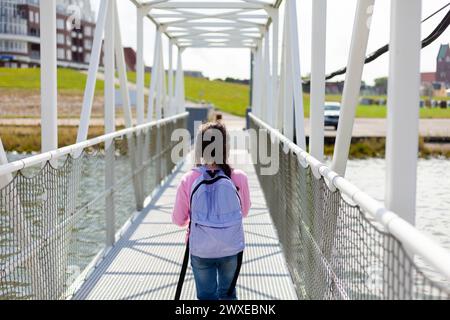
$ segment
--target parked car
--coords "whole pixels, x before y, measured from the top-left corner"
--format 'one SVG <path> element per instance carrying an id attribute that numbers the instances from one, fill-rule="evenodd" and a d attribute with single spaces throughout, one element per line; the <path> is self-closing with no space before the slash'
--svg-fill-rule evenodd
<path id="1" fill-rule="evenodd" d="M 339 103 L 335 102 L 326 102 L 324 108 L 325 127 L 326 126 L 331 126 L 335 128 L 336 131 L 339 123 L 339 119 L 341 106 Z"/>

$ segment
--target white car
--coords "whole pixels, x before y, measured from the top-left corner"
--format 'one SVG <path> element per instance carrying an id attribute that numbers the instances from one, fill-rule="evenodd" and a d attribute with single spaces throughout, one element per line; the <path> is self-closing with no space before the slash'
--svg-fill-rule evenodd
<path id="1" fill-rule="evenodd" d="M 339 103 L 335 102 L 326 102 L 324 108 L 324 114 L 325 126 L 331 126 L 335 128 L 336 131 L 339 123 L 339 119 L 341 106 Z"/>

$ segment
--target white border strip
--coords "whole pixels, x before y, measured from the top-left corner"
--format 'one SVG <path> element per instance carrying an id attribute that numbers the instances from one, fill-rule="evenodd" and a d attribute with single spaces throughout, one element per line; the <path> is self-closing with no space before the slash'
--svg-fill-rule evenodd
<path id="1" fill-rule="evenodd" d="M 381 203 L 377 201 L 344 178 L 340 176 L 325 165 L 317 160 L 290 140 L 251 113 L 250 118 L 256 122 L 260 127 L 268 131 L 272 138 L 272 142 L 275 139 L 288 146 L 291 151 L 298 155 L 300 162 L 305 162 L 311 169 L 316 178 L 324 177 L 332 189 L 339 191 L 350 198 L 360 207 L 383 225 L 387 231 L 400 241 L 411 254 L 420 256 L 448 280 L 450 281 L 450 252 L 442 247 L 433 240 L 394 213 L 385 208 Z"/>

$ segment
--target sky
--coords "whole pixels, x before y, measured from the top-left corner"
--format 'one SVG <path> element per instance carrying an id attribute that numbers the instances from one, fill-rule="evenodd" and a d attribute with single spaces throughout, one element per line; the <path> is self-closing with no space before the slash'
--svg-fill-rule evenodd
<path id="1" fill-rule="evenodd" d="M 183 66 L 185 70 L 198 70 L 211 79 L 231 77 L 247 80 L 250 76 L 250 51 L 246 49 L 224 49 L 187 49 L 183 55 Z M 326 69 L 328 73 L 339 69 L 347 64 L 350 43 L 357 0 L 328 0 L 327 33 L 327 58 Z M 297 10 L 299 29 L 300 62 L 303 75 L 308 75 L 310 71 L 311 55 L 311 12 L 312 0 L 297 0 Z M 370 53 L 389 42 L 390 24 L 390 6 L 391 0 L 376 0 L 367 53 Z M 121 23 L 121 31 L 124 45 L 136 48 L 136 9 L 130 1 L 120 0 L 118 4 Z M 421 72 L 436 71 L 436 59 L 440 44 L 450 42 L 450 29 L 447 29 L 433 44 L 422 50 L 421 59 Z M 374 79 L 388 75 L 389 54 L 386 54 L 364 68 L 363 80 L 372 85 Z M 145 33 L 144 47 L 145 63 L 150 66 L 153 61 L 153 52 L 155 28 L 152 22 L 147 19 L 144 23 Z M 429 35 L 446 14 L 448 8 L 422 24 L 422 39 Z M 422 17 L 426 17 L 446 4 L 449 0 L 424 0 L 422 6 Z M 95 10 L 98 10 L 100 0 L 90 0 Z M 165 62 L 167 68 L 167 38 L 164 42 Z M 343 76 L 334 79 L 343 80 Z"/>

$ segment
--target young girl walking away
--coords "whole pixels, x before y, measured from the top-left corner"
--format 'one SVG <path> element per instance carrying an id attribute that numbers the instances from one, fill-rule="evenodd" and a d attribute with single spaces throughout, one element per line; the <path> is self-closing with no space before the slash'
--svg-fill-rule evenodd
<path id="1" fill-rule="evenodd" d="M 227 162 L 229 154 L 229 138 L 225 126 L 219 122 L 205 124 L 201 127 L 196 140 L 195 149 L 196 167 L 184 175 L 178 188 L 172 219 L 175 224 L 181 227 L 189 226 L 187 244 L 190 255 L 197 293 L 197 299 L 202 300 L 237 300 L 236 283 L 240 271 L 245 244 L 242 218 L 247 217 L 251 204 L 247 176 L 243 171 L 231 168 Z M 181 288 L 177 289 L 178 296 Z"/>

